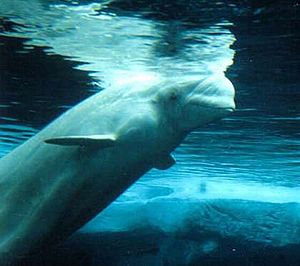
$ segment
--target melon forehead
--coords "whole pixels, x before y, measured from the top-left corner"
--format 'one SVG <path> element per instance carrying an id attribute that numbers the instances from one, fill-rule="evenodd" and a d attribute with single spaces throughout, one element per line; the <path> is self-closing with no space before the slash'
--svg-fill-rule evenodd
<path id="1" fill-rule="evenodd" d="M 233 86 L 229 79 L 223 75 L 217 74 L 219 75 L 213 75 L 199 82 L 199 83 L 193 90 L 187 98 L 187 103 L 194 104 L 214 108 L 230 108 L 235 109 L 234 99 L 235 95 L 235 91 Z"/>
<path id="2" fill-rule="evenodd" d="M 182 100 L 184 100 L 187 96 L 192 95 L 192 94 L 195 89 L 199 84 L 207 78 L 203 76 L 184 76 L 179 78 L 174 77 L 167 80 L 163 81 L 156 85 L 156 90 L 153 92 L 156 93 L 157 97 L 161 99 L 177 98 L 178 97 Z"/>

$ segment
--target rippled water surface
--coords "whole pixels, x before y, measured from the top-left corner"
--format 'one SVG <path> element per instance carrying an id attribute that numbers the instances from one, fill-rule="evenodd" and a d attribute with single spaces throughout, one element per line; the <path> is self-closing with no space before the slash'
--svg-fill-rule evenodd
<path id="1" fill-rule="evenodd" d="M 297 205 L 300 201 L 300 59 L 299 55 L 300 39 L 300 3 L 296 1 L 124 1 L 74 1 L 0 0 L 0 156 L 3 156 L 32 136 L 60 114 L 85 98 L 112 85 L 120 84 L 137 76 L 145 78 L 155 76 L 165 79 L 175 77 L 179 79 L 191 75 L 210 75 L 223 71 L 235 86 L 237 111 L 229 117 L 199 129 L 191 134 L 174 153 L 178 164 L 166 171 L 153 170 L 143 177 L 106 210 L 82 230 L 86 232 L 122 232 L 149 226 L 167 232 L 173 232 L 183 225 L 191 230 L 186 221 L 203 219 L 193 215 L 199 212 L 199 204 L 207 200 L 229 200 L 228 207 L 237 208 L 235 200 L 248 203 L 242 208 L 251 208 L 259 216 L 263 208 L 279 209 L 283 206 L 295 206 L 291 220 L 295 221 L 293 230 L 279 233 L 275 237 L 274 230 L 266 239 L 264 233 L 255 233 L 245 240 L 281 246 L 288 244 L 300 244 L 300 209 Z M 252 227 L 237 230 L 231 236 L 240 237 L 259 226 L 254 222 Z M 206 250 L 215 250 L 215 242 L 205 242 L 201 247 L 201 255 Z M 167 254 L 176 244 L 167 242 L 161 249 Z M 189 222 L 196 228 L 206 228 L 203 224 Z M 176 258 L 177 263 L 187 264 L 187 260 Z M 275 225 L 287 223 L 280 218 Z M 254 201 L 262 207 L 252 207 Z M 285 209 L 281 213 L 291 213 Z"/>

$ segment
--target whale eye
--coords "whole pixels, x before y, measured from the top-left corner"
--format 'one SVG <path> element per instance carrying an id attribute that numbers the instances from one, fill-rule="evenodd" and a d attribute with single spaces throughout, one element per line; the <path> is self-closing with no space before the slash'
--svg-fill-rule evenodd
<path id="1" fill-rule="evenodd" d="M 177 92 L 173 91 L 170 93 L 169 99 L 172 101 L 174 101 L 178 99 L 178 95 Z"/>

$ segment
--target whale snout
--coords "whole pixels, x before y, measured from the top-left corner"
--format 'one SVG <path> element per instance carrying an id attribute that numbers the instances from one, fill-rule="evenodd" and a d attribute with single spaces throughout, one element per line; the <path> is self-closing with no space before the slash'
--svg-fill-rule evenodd
<path id="1" fill-rule="evenodd" d="M 234 102 L 235 91 L 231 81 L 222 74 L 214 75 L 201 81 L 194 91 L 189 100 L 189 104 L 196 105 L 200 107 L 204 107 L 214 109 L 220 109 L 225 112 L 231 112 L 235 110 L 235 100 Z"/>
<path id="2" fill-rule="evenodd" d="M 200 126 L 227 116 L 235 110 L 235 100 L 234 102 L 235 91 L 233 86 L 229 79 L 226 78 L 224 74 L 220 74 L 211 76 L 200 81 L 194 88 L 187 97 L 182 113 L 183 117 L 182 122 L 182 128 L 185 130 L 191 130 Z"/>

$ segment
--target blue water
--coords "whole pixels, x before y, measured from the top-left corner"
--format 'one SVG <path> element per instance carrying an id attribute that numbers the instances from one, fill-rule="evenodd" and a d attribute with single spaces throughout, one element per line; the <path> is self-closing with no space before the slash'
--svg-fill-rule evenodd
<path id="1" fill-rule="evenodd" d="M 229 117 L 199 129 L 191 134 L 174 153 L 177 163 L 174 167 L 165 171 L 154 170 L 144 176 L 65 244 L 68 256 L 59 249 L 56 261 L 46 255 L 44 264 L 60 265 L 62 258 L 69 257 L 69 265 L 74 265 L 74 257 L 79 265 L 160 265 L 300 265 L 300 258 L 295 255 L 300 249 L 300 59 L 299 55 L 300 39 L 300 3 L 296 1 L 124 1 L 74 1 L 0 0 L 0 153 L 1 157 L 32 136 L 56 117 L 90 95 L 111 85 L 120 83 L 137 75 L 150 76 L 158 72 L 166 79 L 175 76 L 179 79 L 187 74 L 208 75 L 223 71 L 235 86 L 237 111 Z M 78 257 L 83 251 L 82 262 Z"/>

